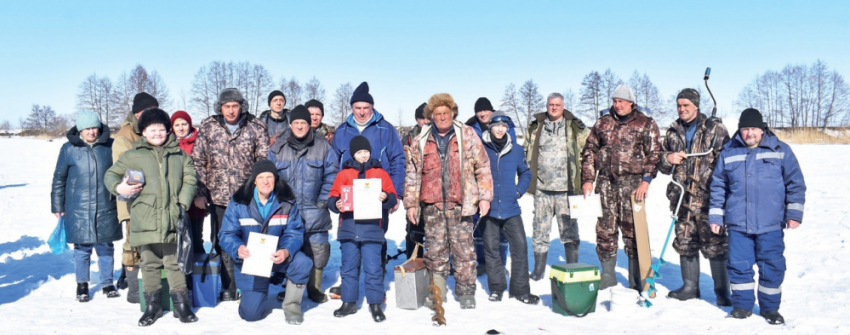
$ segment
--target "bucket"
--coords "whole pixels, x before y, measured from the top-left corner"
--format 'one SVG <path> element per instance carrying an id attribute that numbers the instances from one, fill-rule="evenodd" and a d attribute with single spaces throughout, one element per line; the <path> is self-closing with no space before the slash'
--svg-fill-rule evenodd
<path id="1" fill-rule="evenodd" d="M 616 305 L 616 308 L 629 309 L 637 306 L 640 298 L 638 293 L 633 289 L 627 288 L 620 286 L 615 286 L 610 289 L 611 295 L 609 307 L 609 311 L 614 309 Z"/>

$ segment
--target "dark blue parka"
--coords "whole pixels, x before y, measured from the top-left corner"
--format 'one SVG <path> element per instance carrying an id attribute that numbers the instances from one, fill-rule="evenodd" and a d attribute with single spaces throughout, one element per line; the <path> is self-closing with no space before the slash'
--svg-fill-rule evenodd
<path id="1" fill-rule="evenodd" d="M 473 116 L 467 120 L 465 124 L 473 128 L 476 132 L 480 139 L 484 132 L 489 130 L 487 129 L 481 129 L 481 125 L 476 116 Z M 512 142 L 517 143 L 517 137 L 515 131 L 515 125 L 512 120 L 509 119 L 508 124 L 508 133 L 511 137 Z"/>
<path id="2" fill-rule="evenodd" d="M 328 195 L 336 175 L 339 170 L 336 153 L 325 139 L 321 136 L 315 136 L 313 131 L 308 132 L 308 144 L 302 149 L 297 151 L 287 141 L 291 133 L 291 129 L 286 129 L 275 141 L 268 152 L 268 159 L 275 163 L 278 170 L 278 176 L 288 183 L 294 194 L 303 218 L 305 233 L 328 232 L 332 227 L 332 222 L 327 207 Z"/>
<path id="3" fill-rule="evenodd" d="M 718 159 L 713 175 L 709 213 L 709 223 L 725 224 L 727 229 L 747 234 L 760 234 L 776 231 L 785 227 L 787 219 L 802 222 L 806 187 L 800 167 L 796 157 L 788 145 L 778 140 L 771 131 L 766 130 L 759 145 L 750 150 L 737 132 L 725 145 Z"/>
<path id="4" fill-rule="evenodd" d="M 358 135 L 362 135 L 368 139 L 372 149 L 371 157 L 376 159 L 381 163 L 381 167 L 388 173 L 399 198 L 401 199 L 404 181 L 406 158 L 401 141 L 394 126 L 384 119 L 378 111 L 373 109 L 373 115 L 361 134 L 356 124 L 353 115 L 349 115 L 346 121 L 337 128 L 333 140 L 333 146 L 337 154 L 340 165 L 353 157 L 348 153 L 350 140 Z"/>
<path id="5" fill-rule="evenodd" d="M 99 136 L 93 145 L 86 144 L 76 127 L 71 128 L 66 135 L 68 142 L 61 147 L 53 178 L 51 197 L 51 208 L 53 213 L 65 212 L 65 229 L 68 243 L 89 244 L 115 241 L 122 239 L 122 231 L 117 219 L 116 199 L 106 188 L 103 178 L 106 172 L 112 165 L 112 140 L 107 126 L 101 124 Z"/>
<path id="6" fill-rule="evenodd" d="M 482 136 L 482 141 L 489 157 L 494 186 L 494 195 L 488 216 L 503 220 L 522 214 L 517 200 L 527 191 L 531 180 L 531 172 L 525 160 L 525 155 L 522 147 L 511 141 L 507 142 L 501 152 L 497 152 L 496 145 L 492 142 L 489 131 L 485 131 Z"/>
<path id="7" fill-rule="evenodd" d="M 233 196 L 226 209 L 221 228 L 218 235 L 220 245 L 223 250 L 237 261 L 237 266 L 241 268 L 242 260 L 238 258 L 237 253 L 239 246 L 247 244 L 249 232 L 261 232 L 263 225 L 268 225 L 266 234 L 278 236 L 278 250 L 287 249 L 290 254 L 290 260 L 301 248 L 303 243 L 304 229 L 302 218 L 292 190 L 282 179 L 277 178 L 274 190 L 275 198 L 268 219 L 263 219 L 254 198 L 254 180 L 247 180 Z"/>

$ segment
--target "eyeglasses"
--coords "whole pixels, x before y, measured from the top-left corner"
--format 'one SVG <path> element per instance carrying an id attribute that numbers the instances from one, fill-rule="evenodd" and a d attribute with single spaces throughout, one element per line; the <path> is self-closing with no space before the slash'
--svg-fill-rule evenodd
<path id="1" fill-rule="evenodd" d="M 491 118 L 490 122 L 492 123 L 496 123 L 501 122 L 508 124 L 510 123 L 510 118 L 507 116 L 499 115 L 501 116 L 498 116 Z"/>

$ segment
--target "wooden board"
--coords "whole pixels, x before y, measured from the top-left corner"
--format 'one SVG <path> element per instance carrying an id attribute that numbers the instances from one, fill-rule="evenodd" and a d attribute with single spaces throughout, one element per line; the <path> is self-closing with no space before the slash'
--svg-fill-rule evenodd
<path id="1" fill-rule="evenodd" d="M 635 195 L 631 195 L 631 200 L 633 212 L 635 231 L 635 235 L 641 279 L 641 283 L 643 287 L 644 292 L 649 290 L 649 285 L 646 280 L 648 278 L 653 278 L 654 274 L 651 265 L 652 263 L 651 250 L 649 242 L 649 235 L 646 217 L 646 207 L 644 201 L 636 202 L 634 196 Z M 655 292 L 652 292 L 650 297 L 655 298 Z"/>

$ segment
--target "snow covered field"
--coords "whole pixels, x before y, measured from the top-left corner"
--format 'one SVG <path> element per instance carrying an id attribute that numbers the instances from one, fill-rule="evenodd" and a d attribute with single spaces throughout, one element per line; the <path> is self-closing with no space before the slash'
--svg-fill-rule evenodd
<path id="1" fill-rule="evenodd" d="M 788 323 L 784 326 L 770 326 L 757 314 L 746 320 L 724 319 L 731 308 L 716 308 L 707 260 L 702 260 L 701 291 L 703 300 L 678 301 L 665 299 L 667 292 L 681 285 L 677 254 L 670 248 L 667 252 L 658 285 L 659 292 L 652 308 L 616 306 L 609 312 L 609 292 L 600 292 L 596 312 L 581 319 L 562 316 L 551 311 L 552 301 L 548 281 L 531 282 L 532 292 L 541 296 L 541 304 L 530 307 L 510 298 L 497 303 L 487 301 L 486 276 L 478 277 L 477 309 L 461 310 L 451 291 L 445 307 L 448 327 L 431 326 L 431 311 L 424 308 L 413 311 L 396 309 L 392 274 L 387 276 L 386 322 L 377 324 L 372 321 L 362 297 L 358 314 L 339 319 L 332 316 L 332 311 L 340 306 L 338 299 L 319 305 L 304 298 L 305 323 L 297 327 L 285 324 L 280 306 L 273 297 L 267 308 L 275 308 L 265 320 L 249 324 L 238 317 L 236 302 L 221 303 L 216 307 L 195 310 L 200 322 L 184 325 L 167 314 L 151 327 L 141 328 L 136 325 L 141 313 L 138 305 L 126 303 L 126 298 L 107 299 L 100 294 L 100 285 L 91 285 L 93 301 L 78 304 L 74 299 L 75 282 L 71 251 L 60 255 L 51 255 L 45 241 L 57 222 L 50 212 L 50 187 L 56 159 L 64 139 L 52 142 L 23 138 L 0 138 L 0 231 L 0 326 L 5 334 L 178 333 L 252 333 L 319 334 L 332 332 L 339 334 L 483 334 L 491 328 L 510 334 L 617 333 L 668 334 L 699 333 L 776 333 L 787 329 L 797 333 L 847 333 L 850 321 L 846 316 L 850 297 L 850 255 L 846 241 L 850 235 L 850 172 L 845 159 L 850 160 L 850 146 L 820 145 L 792 145 L 801 163 L 808 187 L 804 222 L 800 229 L 785 232 L 787 269 L 780 311 Z M 654 261 L 659 255 L 671 220 L 665 190 L 670 177 L 661 176 L 651 184 L 648 205 L 651 241 Z M 596 265 L 594 222 L 581 221 L 580 261 Z M 405 232 L 402 210 L 392 216 L 387 237 L 391 253 L 402 247 Z M 332 257 L 324 276 L 326 290 L 339 280 L 338 244 L 334 242 Z M 553 229 L 548 264 L 564 262 L 564 252 Z M 533 205 L 530 195 L 521 199 L 529 246 Z M 618 282 L 626 283 L 627 259 L 621 250 L 618 260 Z M 98 280 L 97 265 L 93 263 L 92 280 Z M 120 260 L 120 242 L 116 242 L 116 261 Z M 402 263 L 401 259 L 390 262 L 390 267 Z M 449 279 L 449 289 L 453 290 L 454 280 Z M 275 295 L 280 288 L 275 286 L 270 294 Z"/>

